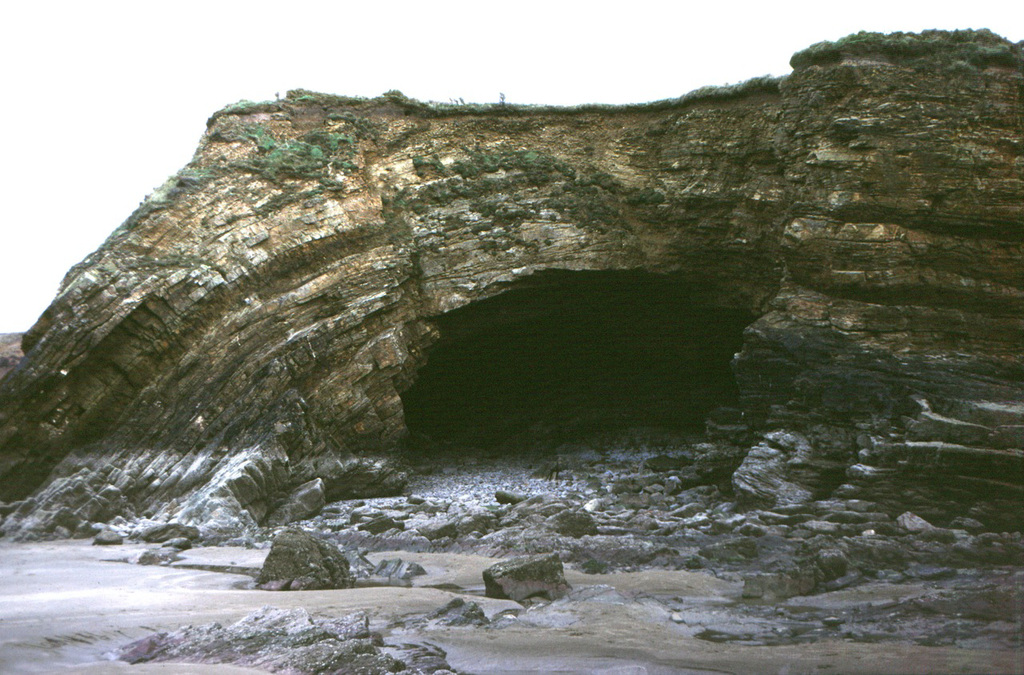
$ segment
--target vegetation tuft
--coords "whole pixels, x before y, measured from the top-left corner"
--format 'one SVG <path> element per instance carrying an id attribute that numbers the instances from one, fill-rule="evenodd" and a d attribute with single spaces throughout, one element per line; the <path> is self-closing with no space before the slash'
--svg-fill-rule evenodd
<path id="1" fill-rule="evenodd" d="M 259 155 L 245 163 L 244 167 L 254 171 L 270 180 L 276 181 L 282 178 L 322 178 L 326 169 L 331 168 L 345 172 L 353 171 L 356 167 L 351 161 L 356 149 L 356 139 L 351 135 L 337 132 L 317 131 L 311 132 L 297 139 L 277 140 L 267 128 L 259 125 L 247 125 L 242 135 L 256 145 Z"/>
<path id="2" fill-rule="evenodd" d="M 826 65 L 840 62 L 844 56 L 880 56 L 894 61 L 911 63 L 926 60 L 948 68 L 968 67 L 981 68 L 992 66 L 1021 68 L 1024 63 L 1021 47 L 986 29 L 977 30 L 967 29 L 953 31 L 931 30 L 915 33 L 896 32 L 889 34 L 862 31 L 833 42 L 821 42 L 797 53 L 791 58 L 790 64 L 795 70 L 814 65 Z"/>
<path id="3" fill-rule="evenodd" d="M 447 170 L 441 161 L 435 156 L 430 157 L 414 156 L 412 159 L 415 173 L 421 178 L 427 178 L 437 176 L 444 176 L 448 174 Z"/>

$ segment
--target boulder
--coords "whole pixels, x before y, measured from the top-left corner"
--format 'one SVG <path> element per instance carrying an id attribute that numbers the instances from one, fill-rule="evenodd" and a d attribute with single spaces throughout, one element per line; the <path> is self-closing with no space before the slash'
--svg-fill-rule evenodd
<path id="1" fill-rule="evenodd" d="M 444 606 L 429 615 L 428 619 L 447 626 L 485 626 L 490 623 L 481 607 L 475 602 L 468 602 L 460 597 L 456 597 Z"/>
<path id="2" fill-rule="evenodd" d="M 737 563 L 756 558 L 758 554 L 758 547 L 755 539 L 748 537 L 741 537 L 737 538 L 725 538 L 702 547 L 699 550 L 700 555 L 709 560 L 720 562 L 728 562 Z"/>
<path id="3" fill-rule="evenodd" d="M 301 530 L 290 528 L 281 531 L 275 536 L 269 553 L 257 579 L 258 587 L 265 590 L 308 590 L 350 588 L 354 585 L 347 558 L 337 547 Z"/>
<path id="4" fill-rule="evenodd" d="M 527 499 L 527 496 L 522 494 L 506 490 L 497 490 L 495 493 L 495 499 L 499 504 L 512 505 L 519 503 Z"/>
<path id="5" fill-rule="evenodd" d="M 357 529 L 373 534 L 380 534 L 390 530 L 396 530 L 403 531 L 405 527 L 404 523 L 390 516 L 379 516 L 365 523 L 359 525 Z"/>
<path id="6" fill-rule="evenodd" d="M 546 521 L 549 527 L 559 534 L 575 538 L 590 535 L 596 535 L 598 531 L 594 518 L 586 510 L 566 510 L 549 517 Z"/>
<path id="7" fill-rule="evenodd" d="M 308 471 L 322 479 L 325 498 L 329 502 L 355 498 L 390 496 L 400 494 L 408 482 L 408 475 L 399 469 L 394 463 L 371 458 L 351 458 L 344 460 L 321 456 L 310 461 Z"/>
<path id="8" fill-rule="evenodd" d="M 183 537 L 177 537 L 163 542 L 162 547 L 177 550 L 189 550 L 193 545 L 190 539 Z"/>
<path id="9" fill-rule="evenodd" d="M 543 598 L 549 600 L 554 600 L 565 596 L 572 587 L 565 581 L 563 564 L 556 553 L 517 557 L 500 562 L 484 570 L 485 595 L 492 598 L 509 599 L 520 602 L 533 598 Z"/>
<path id="10" fill-rule="evenodd" d="M 744 585 L 741 597 L 748 599 L 778 600 L 811 593 L 814 589 L 816 584 L 816 578 L 813 570 L 808 569 L 798 571 L 784 572 L 758 573 L 744 577 Z"/>
<path id="11" fill-rule="evenodd" d="M 989 427 L 937 414 L 929 409 L 925 409 L 907 427 L 907 439 L 914 441 L 939 441 L 964 445 L 985 446 L 993 430 Z"/>
<path id="12" fill-rule="evenodd" d="M 323 479 L 318 477 L 299 486 L 289 495 L 286 501 L 267 517 L 267 526 L 279 526 L 313 517 L 320 513 L 326 503 Z"/>
<path id="13" fill-rule="evenodd" d="M 821 575 L 821 581 L 826 582 L 832 581 L 844 576 L 847 572 L 849 562 L 844 552 L 838 549 L 832 548 L 820 549 L 815 556 L 815 563 Z"/>
<path id="14" fill-rule="evenodd" d="M 487 509 L 474 505 L 472 505 L 457 511 L 453 508 L 450 513 L 454 512 L 455 524 L 458 535 L 465 536 L 474 533 L 483 535 L 496 529 L 498 525 L 498 519 L 494 513 Z"/>
<path id="15" fill-rule="evenodd" d="M 922 518 L 911 512 L 906 512 L 897 517 L 896 524 L 904 530 L 912 532 L 922 532 L 935 529 L 935 527 Z"/>
<path id="16" fill-rule="evenodd" d="M 412 578 L 428 574 L 420 564 L 408 562 L 399 558 L 382 560 L 369 571 L 365 579 L 360 580 L 359 584 L 363 586 L 392 586 L 407 587 L 412 585 Z"/>
<path id="17" fill-rule="evenodd" d="M 157 548 L 149 549 L 141 553 L 136 559 L 136 563 L 140 565 L 167 565 L 180 559 L 177 550 L 165 548 Z"/>
<path id="18" fill-rule="evenodd" d="M 449 519 L 436 519 L 418 527 L 417 530 L 422 536 L 431 541 L 447 538 L 451 538 L 457 536 L 458 532 L 457 524 Z"/>
<path id="19" fill-rule="evenodd" d="M 123 542 L 123 537 L 115 531 L 107 529 L 97 534 L 93 540 L 93 545 L 105 546 L 108 545 L 121 545 Z"/>
<path id="20" fill-rule="evenodd" d="M 737 470 L 733 473 L 732 484 L 738 500 L 745 505 L 767 507 L 805 503 L 812 499 L 811 491 L 791 479 L 790 464 L 795 455 L 786 447 L 773 447 L 768 443 L 761 443 L 751 449 Z"/>
<path id="21" fill-rule="evenodd" d="M 962 529 L 972 534 L 976 534 L 985 530 L 985 525 L 981 522 L 973 518 L 962 516 L 956 516 L 950 523 L 950 527 L 953 529 Z"/>
<path id="22" fill-rule="evenodd" d="M 147 543 L 163 543 L 173 539 L 185 538 L 191 540 L 198 540 L 200 536 L 199 530 L 196 526 L 173 523 L 168 523 L 160 524 L 148 527 L 141 531 L 138 536 L 141 540 Z"/>

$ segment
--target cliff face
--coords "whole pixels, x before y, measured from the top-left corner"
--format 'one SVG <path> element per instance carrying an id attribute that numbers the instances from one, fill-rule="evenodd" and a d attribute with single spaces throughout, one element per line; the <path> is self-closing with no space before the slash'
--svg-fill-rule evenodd
<path id="1" fill-rule="evenodd" d="M 22 335 L 20 334 L 0 334 L 0 380 L 20 362 L 23 356 L 20 348 Z"/>
<path id="2" fill-rule="evenodd" d="M 652 328 L 645 341 L 677 344 L 651 373 L 689 363 L 674 378 L 695 377 L 704 363 L 729 361 L 713 345 L 737 345 L 732 374 L 700 382 L 708 401 L 672 388 L 681 417 L 703 417 L 718 404 L 743 411 L 720 413 L 747 430 L 800 429 L 814 441 L 814 454 L 797 470 L 818 498 L 836 490 L 935 504 L 954 497 L 994 520 L 1021 496 L 1024 315 L 1024 85 L 1019 48 L 988 34 L 928 35 L 929 49 L 908 52 L 883 43 L 818 46 L 795 57 L 792 76 L 645 106 L 570 108 L 428 107 L 395 94 L 365 101 L 293 91 L 284 101 L 233 106 L 214 115 L 192 163 L 153 195 L 99 250 L 69 273 L 56 300 L 22 341 L 27 358 L 0 382 L 0 499 L 27 499 L 3 524 L 4 531 L 68 529 L 120 513 L 168 518 L 226 529 L 262 521 L 282 493 L 320 476 L 330 497 L 381 494 L 401 487 L 392 454 L 407 433 L 404 399 L 423 400 L 412 386 L 432 355 L 490 334 L 492 354 L 550 316 L 559 325 L 567 307 L 587 306 L 586 317 L 614 307 L 652 305 L 691 321 Z M 603 324 L 574 323 L 592 334 L 613 325 L 650 323 L 648 315 L 627 314 Z M 637 340 L 626 332 L 616 348 Z"/>

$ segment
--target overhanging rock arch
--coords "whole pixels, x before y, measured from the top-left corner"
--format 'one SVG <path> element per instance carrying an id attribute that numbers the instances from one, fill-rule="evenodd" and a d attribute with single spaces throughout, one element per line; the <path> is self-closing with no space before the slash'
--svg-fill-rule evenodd
<path id="1" fill-rule="evenodd" d="M 388 456 L 405 434 L 402 399 L 439 336 L 432 321 L 552 270 L 664 274 L 697 291 L 708 306 L 741 310 L 753 318 L 734 366 L 740 404 L 762 428 L 833 425 L 848 430 L 823 451 L 832 464 L 893 463 L 908 476 L 946 475 L 979 493 L 1019 500 L 1021 486 L 992 476 L 1020 475 L 1024 385 L 1018 345 L 1024 343 L 1020 150 L 1006 139 L 1021 137 L 1021 73 L 999 60 L 946 68 L 965 48 L 961 39 L 922 55 L 846 59 L 840 51 L 812 50 L 796 61 L 793 75 L 650 105 L 582 108 L 432 107 L 394 95 L 366 101 L 297 91 L 283 101 L 233 106 L 214 115 L 193 161 L 154 194 L 92 255 L 69 272 L 55 301 L 22 340 L 26 358 L 0 382 L 0 499 L 11 502 L 3 531 L 66 534 L 119 513 L 185 520 L 222 533 L 265 520 L 278 494 L 319 477 L 332 497 L 393 491 L 400 483 Z M 979 54 L 994 45 L 1019 61 L 1019 48 L 979 32 Z M 975 425 L 968 439 L 957 422 Z"/>

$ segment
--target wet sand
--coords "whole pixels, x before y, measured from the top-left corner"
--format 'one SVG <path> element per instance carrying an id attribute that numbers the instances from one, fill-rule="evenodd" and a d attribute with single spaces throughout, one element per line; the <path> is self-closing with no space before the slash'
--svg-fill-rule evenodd
<path id="1" fill-rule="evenodd" d="M 153 632 L 215 621 L 232 622 L 261 607 L 305 608 L 312 614 L 330 616 L 364 610 L 387 640 L 426 640 L 447 650 L 449 664 L 468 673 L 983 673 L 1024 673 L 1024 657 L 1020 652 L 962 649 L 893 643 L 871 644 L 831 639 L 800 645 L 748 646 L 694 639 L 688 613 L 724 612 L 739 599 L 740 585 L 702 572 L 662 571 L 588 575 L 567 569 L 566 578 L 581 592 L 570 602 L 561 601 L 526 611 L 504 628 L 396 627 L 396 621 L 435 611 L 460 593 L 471 595 L 490 617 L 517 604 L 480 597 L 482 570 L 495 561 L 485 556 L 397 552 L 372 554 L 371 559 L 399 557 L 420 563 L 429 572 L 411 588 L 379 587 L 287 593 L 251 590 L 249 576 L 210 570 L 259 568 L 266 551 L 232 548 L 185 551 L 186 559 L 171 567 L 142 566 L 120 562 L 144 550 L 144 546 L 96 547 L 80 541 L 0 545 L 0 673 L 254 673 L 251 669 L 222 666 L 170 664 L 132 666 L 107 660 L 108 651 Z M 914 594 L 920 588 L 869 585 L 859 589 L 798 599 L 792 606 L 829 607 L 830 603 L 886 601 L 895 594 Z M 673 617 L 655 597 L 669 597 L 688 610 Z"/>

